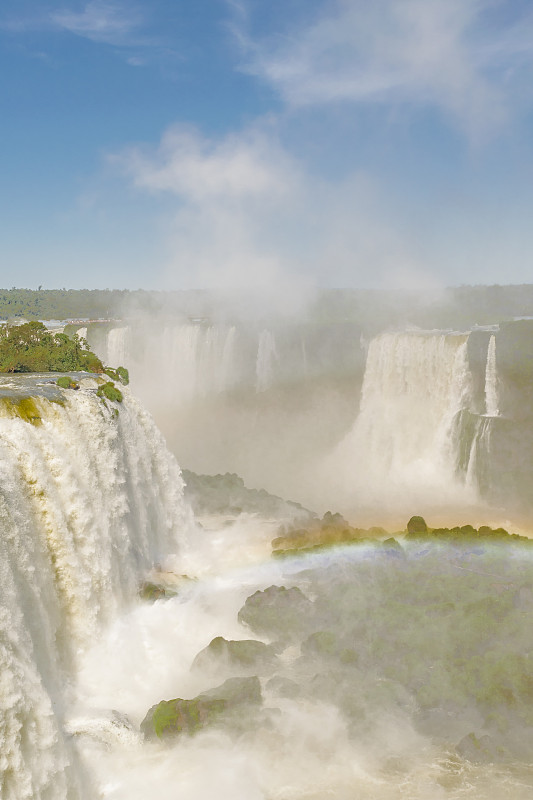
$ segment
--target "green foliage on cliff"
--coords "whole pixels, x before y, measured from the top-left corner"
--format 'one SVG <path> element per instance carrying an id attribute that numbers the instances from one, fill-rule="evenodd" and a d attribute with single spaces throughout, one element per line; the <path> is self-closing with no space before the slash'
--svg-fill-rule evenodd
<path id="1" fill-rule="evenodd" d="M 115 381 L 119 381 L 123 385 L 129 385 L 129 372 L 124 366 L 120 366 L 116 369 L 109 367 L 105 367 L 105 373 Z"/>
<path id="2" fill-rule="evenodd" d="M 53 334 L 41 322 L 33 321 L 19 325 L 7 325 L 0 327 L 0 372 L 7 373 L 45 372 L 52 371 L 64 372 L 73 371 L 103 372 L 103 367 L 99 358 L 89 350 L 85 341 L 76 336 L 70 338 L 62 333 Z"/>
<path id="3" fill-rule="evenodd" d="M 110 381 L 103 384 L 98 388 L 97 393 L 97 397 L 104 397 L 113 402 L 122 402 L 123 398 L 122 392 L 113 384 L 114 383 Z"/>

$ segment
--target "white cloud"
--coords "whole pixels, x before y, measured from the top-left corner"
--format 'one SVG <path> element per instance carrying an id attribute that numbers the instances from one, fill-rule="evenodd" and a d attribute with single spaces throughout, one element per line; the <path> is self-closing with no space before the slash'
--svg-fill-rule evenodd
<path id="1" fill-rule="evenodd" d="M 376 183 L 364 174 L 349 175 L 334 183 L 310 175 L 295 158 L 289 155 L 276 138 L 276 128 L 270 120 L 212 142 L 191 128 L 175 127 L 166 133 L 157 149 L 132 148 L 113 159 L 131 178 L 138 189 L 167 197 L 173 209 L 168 231 L 169 258 L 167 285 L 215 288 L 244 292 L 256 299 L 250 302 L 250 308 L 255 310 L 257 303 L 292 312 L 298 303 L 305 300 L 312 285 L 362 285 L 379 286 L 399 270 L 412 275 L 421 269 L 408 242 L 395 228 L 381 207 L 381 193 Z"/>
<path id="2" fill-rule="evenodd" d="M 490 16 L 503 4 L 495 0 L 327 0 L 318 19 L 276 37 L 255 38 L 248 33 L 242 2 L 237 4 L 231 3 L 235 15 L 234 32 L 244 52 L 246 70 L 272 84 L 291 107 L 330 103 L 413 103 L 437 106 L 452 116 L 474 138 L 486 127 L 495 128 L 505 121 L 508 110 L 505 96 L 511 73 L 533 62 L 533 25 L 531 16 L 498 26 Z"/>
<path id="3" fill-rule="evenodd" d="M 139 13 L 132 9 L 131 5 L 127 8 L 116 3 L 105 0 L 93 0 L 87 4 L 82 12 L 74 12 L 69 10 L 59 11 L 52 14 L 51 19 L 55 25 L 76 35 L 87 38 L 95 42 L 99 42 L 121 46 L 131 46 L 132 42 L 132 35 L 142 22 Z"/>

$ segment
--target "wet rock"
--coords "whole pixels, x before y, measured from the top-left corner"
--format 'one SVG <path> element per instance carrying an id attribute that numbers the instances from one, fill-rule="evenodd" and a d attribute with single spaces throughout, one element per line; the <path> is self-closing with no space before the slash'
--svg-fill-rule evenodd
<path id="1" fill-rule="evenodd" d="M 332 657 L 338 652 L 338 640 L 336 635 L 329 631 L 317 631 L 310 635 L 302 644 L 301 649 L 302 655 L 310 657 Z"/>
<path id="2" fill-rule="evenodd" d="M 473 763 L 482 764 L 491 763 L 495 763 L 507 760 L 508 755 L 505 749 L 499 746 L 491 736 L 486 734 L 478 737 L 473 731 L 461 739 L 461 740 L 456 746 L 456 752 L 463 758 Z"/>
<path id="3" fill-rule="evenodd" d="M 267 691 L 271 691 L 279 696 L 292 699 L 301 695 L 302 690 L 299 684 L 293 680 L 284 676 L 275 676 L 268 681 L 265 687 Z"/>
<path id="4" fill-rule="evenodd" d="M 406 558 L 405 552 L 402 547 L 395 538 L 391 537 L 386 539 L 383 543 L 383 547 L 386 552 L 387 556 L 395 558 Z"/>
<path id="5" fill-rule="evenodd" d="M 158 703 L 150 709 L 141 724 L 141 732 L 148 738 L 169 738 L 182 734 L 192 735 L 216 722 L 231 721 L 232 715 L 243 713 L 246 717 L 246 707 L 258 707 L 262 702 L 262 698 L 259 678 L 255 677 L 230 678 L 221 685 L 203 693 L 190 700 L 178 698 Z"/>
<path id="6" fill-rule="evenodd" d="M 149 601 L 154 601 L 158 599 L 167 599 L 176 596 L 177 592 L 169 588 L 146 580 L 142 585 L 139 591 L 139 595 L 141 599 Z"/>
<path id="7" fill-rule="evenodd" d="M 409 519 L 407 526 L 407 531 L 409 535 L 416 535 L 427 534 L 428 528 L 426 523 L 423 517 L 419 516 L 414 516 Z"/>
<path id="8" fill-rule="evenodd" d="M 256 592 L 248 598 L 238 614 L 238 620 L 259 634 L 273 635 L 280 639 L 289 638 L 301 632 L 305 628 L 313 609 L 313 604 L 298 587 L 287 588 L 283 586 L 271 586 L 265 590 Z"/>
<path id="9" fill-rule="evenodd" d="M 255 675 L 263 674 L 273 669 L 277 660 L 274 647 L 256 640 L 228 640 L 220 636 L 212 640 L 208 646 L 198 653 L 191 666 L 195 669 L 215 669 L 219 671 L 224 669 L 237 670 L 241 673 L 251 673 Z"/>

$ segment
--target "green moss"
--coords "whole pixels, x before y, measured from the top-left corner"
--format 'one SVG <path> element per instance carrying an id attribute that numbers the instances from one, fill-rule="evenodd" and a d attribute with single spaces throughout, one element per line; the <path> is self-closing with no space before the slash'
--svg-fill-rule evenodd
<path id="1" fill-rule="evenodd" d="M 0 400 L 2 405 L 7 411 L 9 416 L 15 417 L 23 420 L 33 425 L 38 426 L 42 424 L 42 416 L 35 399 L 31 397 L 15 398 L 5 397 Z"/>
<path id="2" fill-rule="evenodd" d="M 120 366 L 116 369 L 109 367 L 105 367 L 105 374 L 107 375 L 115 381 L 119 381 L 123 385 L 129 385 L 129 372 L 124 366 Z"/>
<path id="3" fill-rule="evenodd" d="M 165 599 L 176 596 L 177 592 L 149 581 L 145 581 L 142 586 L 139 592 L 141 599 L 149 601 L 154 601 L 158 599 Z"/>
<path id="4" fill-rule="evenodd" d="M 116 371 L 118 376 L 118 378 L 123 385 L 128 385 L 129 383 L 129 372 L 125 367 L 121 366 L 119 366 Z"/>
<path id="5" fill-rule="evenodd" d="M 191 700 L 178 699 L 160 702 L 154 709 L 151 724 L 155 735 L 160 738 L 181 733 L 193 734 L 204 727 L 210 724 L 225 710 L 227 703 L 222 699 L 202 699 L 201 697 Z"/>
<path id="6" fill-rule="evenodd" d="M 141 724 L 141 731 L 149 738 L 156 736 L 160 738 L 172 737 L 184 733 L 191 735 L 216 721 L 224 714 L 224 718 L 228 721 L 228 713 L 235 712 L 239 717 L 243 706 L 258 706 L 262 701 L 259 678 L 253 677 L 228 678 L 222 685 L 212 689 L 190 700 L 178 698 L 162 702 L 152 707 Z"/>
<path id="7" fill-rule="evenodd" d="M 104 397 L 113 402 L 123 402 L 123 397 L 122 392 L 117 388 L 113 382 L 109 381 L 100 386 L 97 392 L 97 396 L 102 398 Z"/>
<path id="8" fill-rule="evenodd" d="M 79 384 L 74 381 L 68 376 L 62 376 L 57 379 L 56 383 L 60 388 L 67 389 L 79 389 Z"/>

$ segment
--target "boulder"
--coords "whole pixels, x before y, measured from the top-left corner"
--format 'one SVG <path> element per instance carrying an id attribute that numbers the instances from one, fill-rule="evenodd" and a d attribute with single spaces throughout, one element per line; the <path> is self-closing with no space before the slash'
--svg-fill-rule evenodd
<path id="1" fill-rule="evenodd" d="M 426 523 L 423 517 L 419 516 L 414 516 L 410 518 L 407 524 L 407 530 L 408 534 L 413 535 L 427 534 L 428 528 Z"/>
<path id="2" fill-rule="evenodd" d="M 505 749 L 499 746 L 491 736 L 486 734 L 478 737 L 473 731 L 461 739 L 461 740 L 456 746 L 457 753 L 463 758 L 473 763 L 479 764 L 496 763 L 507 760 L 508 755 Z"/>
<path id="3" fill-rule="evenodd" d="M 230 678 L 221 685 L 205 692 L 192 699 L 177 698 L 156 704 L 148 712 L 141 724 L 141 731 L 146 738 L 157 738 L 162 739 L 184 734 L 192 735 L 213 723 L 231 719 L 232 712 L 243 710 L 247 706 L 259 706 L 262 701 L 260 683 L 258 677 L 245 677 L 241 678 Z"/>
<path id="4" fill-rule="evenodd" d="M 329 658 L 333 656 L 338 652 L 339 646 L 337 637 L 332 631 L 318 631 L 313 633 L 302 643 L 301 648 L 302 655 L 313 657 L 324 657 Z"/>
<path id="5" fill-rule="evenodd" d="M 259 634 L 271 635 L 277 638 L 289 638 L 301 632 L 312 613 L 313 604 L 298 587 L 271 586 L 263 591 L 257 591 L 247 599 L 238 614 L 238 620 Z"/>
<path id="6" fill-rule="evenodd" d="M 240 674 L 251 674 L 258 675 L 270 671 L 274 666 L 277 660 L 273 646 L 256 640 L 227 640 L 221 635 L 212 640 L 208 646 L 198 653 L 192 664 L 193 669 L 214 669 L 218 671 L 225 669 L 233 671 L 237 670 Z"/>

